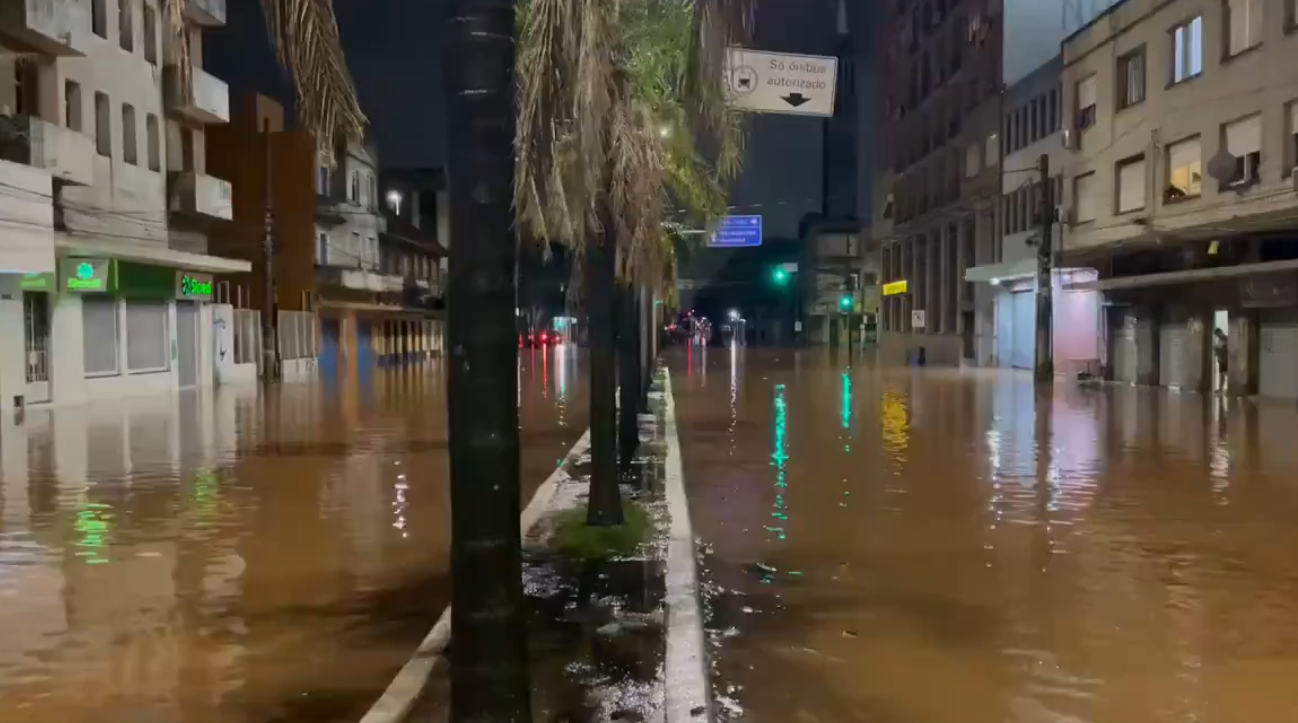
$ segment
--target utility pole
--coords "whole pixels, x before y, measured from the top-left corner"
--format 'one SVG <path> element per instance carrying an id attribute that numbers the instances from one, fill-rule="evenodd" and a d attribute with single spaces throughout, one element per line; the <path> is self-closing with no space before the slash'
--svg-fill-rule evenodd
<path id="1" fill-rule="evenodd" d="M 265 157 L 264 217 L 263 236 L 263 262 L 264 282 L 262 312 L 262 333 L 264 370 L 263 381 L 269 383 L 279 379 L 275 310 L 274 247 L 274 218 L 272 206 L 272 148 L 270 123 L 268 119 L 263 121 L 263 142 Z"/>
<path id="2" fill-rule="evenodd" d="M 1043 154 L 1039 158 L 1040 189 L 1037 217 L 1041 232 L 1037 250 L 1037 287 L 1035 377 L 1036 383 L 1052 383 L 1054 378 L 1053 359 L 1053 300 L 1052 295 L 1053 245 L 1052 234 L 1055 217 L 1052 183 L 1049 166 L 1049 155 Z"/>

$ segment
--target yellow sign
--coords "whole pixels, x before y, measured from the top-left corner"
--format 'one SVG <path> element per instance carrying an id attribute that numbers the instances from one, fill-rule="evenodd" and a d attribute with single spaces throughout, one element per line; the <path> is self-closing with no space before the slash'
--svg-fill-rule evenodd
<path id="1" fill-rule="evenodd" d="M 901 280 L 884 284 L 882 293 L 884 297 L 908 293 L 908 284 L 907 280 Z"/>

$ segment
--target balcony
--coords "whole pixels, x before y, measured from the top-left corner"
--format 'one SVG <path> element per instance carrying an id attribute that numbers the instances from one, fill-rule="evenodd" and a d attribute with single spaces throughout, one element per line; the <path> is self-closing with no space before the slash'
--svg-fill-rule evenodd
<path id="1" fill-rule="evenodd" d="M 185 0 L 183 14 L 186 20 L 202 26 L 222 26 L 226 24 L 226 0 Z"/>
<path id="2" fill-rule="evenodd" d="M 71 184 L 92 185 L 94 178 L 94 167 L 95 149 L 93 140 L 85 135 L 40 119 L 27 116 L 0 116 L 0 158 L 47 171 L 52 177 Z"/>
<path id="3" fill-rule="evenodd" d="M 232 220 L 232 184 L 223 179 L 190 171 L 169 173 L 169 187 L 170 211 L 210 219 Z"/>
<path id="4" fill-rule="evenodd" d="M 87 14 L 77 0 L 6 0 L 0 3 L 0 35 L 17 43 L 22 48 L 45 54 L 62 57 L 80 57 L 85 55 L 85 37 L 89 31 Z"/>
<path id="5" fill-rule="evenodd" d="M 337 286 L 352 290 L 373 293 L 401 293 L 405 287 L 405 282 L 400 276 L 383 274 L 373 270 L 359 267 L 346 267 L 321 265 L 317 267 L 317 278 L 323 284 Z"/>
<path id="6" fill-rule="evenodd" d="M 230 117 L 228 84 L 199 68 L 192 68 L 192 81 L 188 89 L 184 87 L 181 69 L 174 65 L 169 65 L 164 68 L 164 90 L 167 109 L 175 115 L 196 123 L 227 123 Z"/>

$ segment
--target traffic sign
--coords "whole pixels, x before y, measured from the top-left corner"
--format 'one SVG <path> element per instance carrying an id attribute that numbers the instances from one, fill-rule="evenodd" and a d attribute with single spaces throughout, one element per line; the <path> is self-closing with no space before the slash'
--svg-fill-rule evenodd
<path id="1" fill-rule="evenodd" d="M 760 246 L 762 242 L 762 217 L 758 215 L 727 216 L 722 219 L 718 227 L 708 240 L 708 247 L 725 248 L 752 247 Z"/>
<path id="2" fill-rule="evenodd" d="M 741 48 L 730 48 L 725 68 L 728 103 L 733 108 L 758 112 L 821 116 L 833 116 L 836 87 L 837 57 L 783 54 L 753 51 Z"/>

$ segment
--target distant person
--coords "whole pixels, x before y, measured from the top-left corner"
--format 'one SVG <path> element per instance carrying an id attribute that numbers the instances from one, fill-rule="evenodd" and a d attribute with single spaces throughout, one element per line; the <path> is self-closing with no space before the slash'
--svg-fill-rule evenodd
<path id="1" fill-rule="evenodd" d="M 1214 330 L 1214 341 L 1213 348 L 1219 374 L 1217 391 L 1225 391 L 1227 386 L 1228 372 L 1228 338 L 1226 333 L 1222 329 L 1218 328 Z"/>

